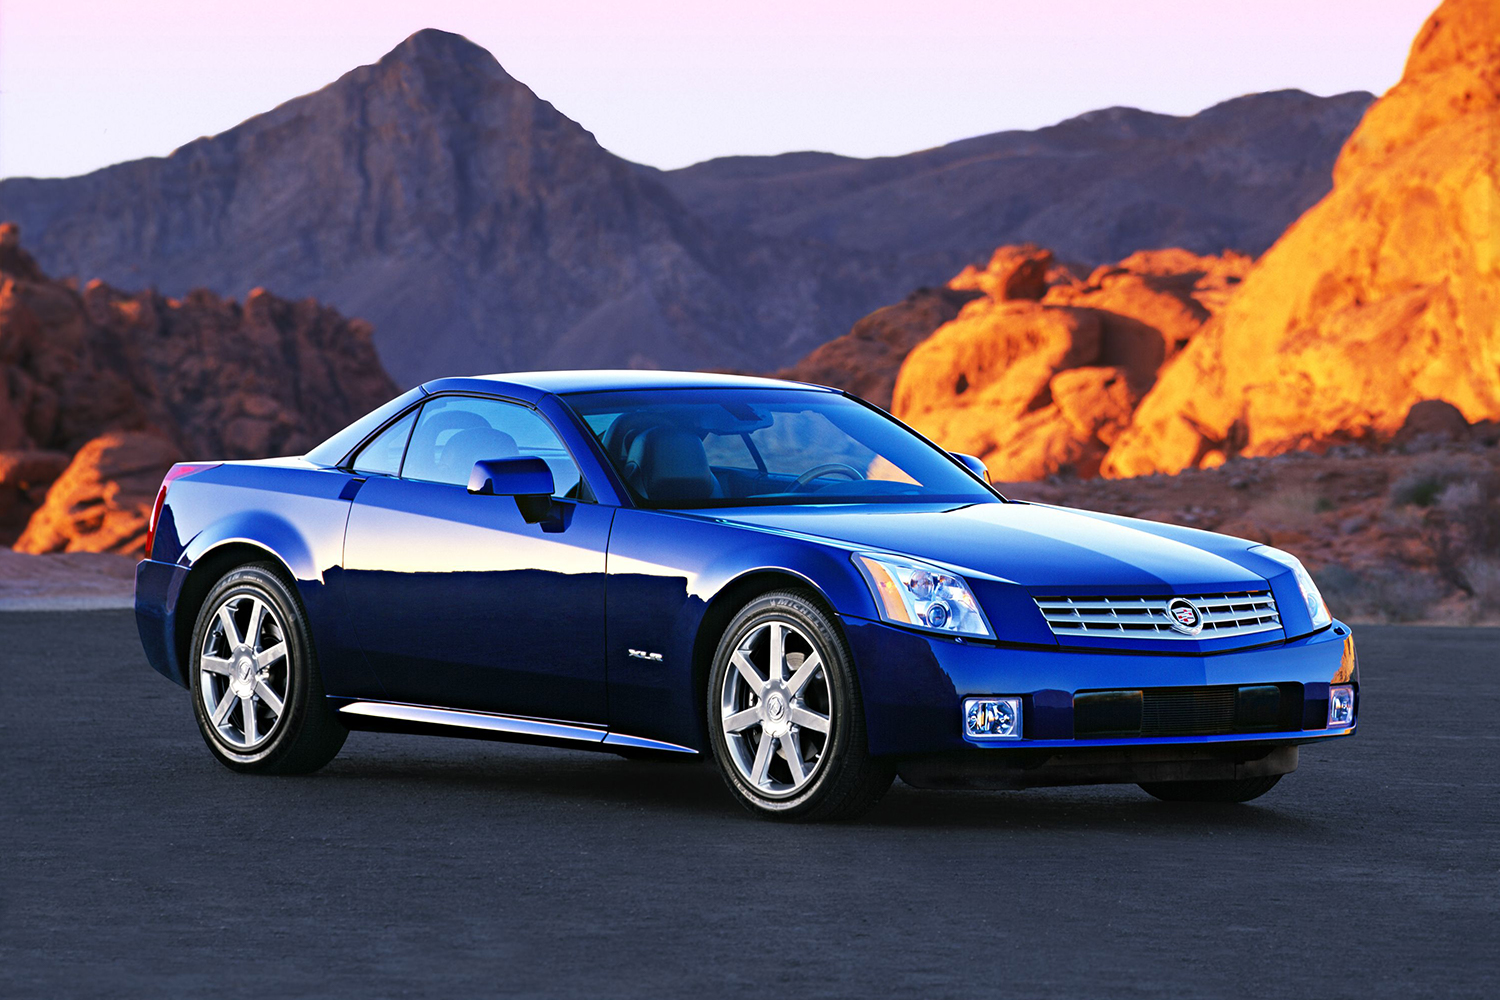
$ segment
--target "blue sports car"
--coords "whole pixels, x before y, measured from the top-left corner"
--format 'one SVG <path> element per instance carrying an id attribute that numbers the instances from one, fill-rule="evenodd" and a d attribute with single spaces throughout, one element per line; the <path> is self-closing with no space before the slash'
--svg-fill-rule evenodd
<path id="1" fill-rule="evenodd" d="M 136 584 L 136 616 L 152 667 L 187 689 L 207 747 L 226 766 L 243 772 L 310 773 L 334 758 L 351 728 L 453 735 L 602 750 L 630 757 L 712 757 L 734 797 L 757 816 L 807 820 L 851 817 L 874 805 L 897 775 L 914 787 L 997 788 L 1128 781 L 1167 801 L 1243 802 L 1263 794 L 1297 766 L 1299 745 L 1353 735 L 1360 687 L 1354 643 L 1298 560 L 1281 550 L 1204 531 L 1008 499 L 991 488 L 977 459 L 947 453 L 879 409 L 839 390 L 767 379 L 686 373 L 621 371 L 538 373 L 434 380 L 395 398 L 299 458 L 175 465 L 161 486 Z"/>

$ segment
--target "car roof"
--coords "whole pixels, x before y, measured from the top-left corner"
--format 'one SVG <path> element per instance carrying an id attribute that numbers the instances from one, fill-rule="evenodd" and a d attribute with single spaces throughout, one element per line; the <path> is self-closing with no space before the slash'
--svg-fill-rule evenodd
<path id="1" fill-rule="evenodd" d="M 578 370 L 505 373 L 478 376 L 441 378 L 424 383 L 422 387 L 427 393 L 448 392 L 472 392 L 499 393 L 533 401 L 542 395 L 617 390 L 696 388 L 789 388 L 834 391 L 821 386 L 770 378 L 722 373 L 647 370 Z"/>

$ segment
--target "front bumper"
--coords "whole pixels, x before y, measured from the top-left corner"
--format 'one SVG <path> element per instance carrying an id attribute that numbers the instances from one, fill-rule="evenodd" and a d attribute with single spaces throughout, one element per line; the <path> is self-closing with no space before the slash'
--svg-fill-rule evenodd
<path id="1" fill-rule="evenodd" d="M 1167 654 L 1035 647 L 1006 647 L 928 635 L 869 620 L 844 617 L 843 622 L 858 671 L 872 754 L 902 757 L 902 773 L 917 782 L 972 787 L 1013 787 L 1105 781 L 1203 780 L 1284 773 L 1296 767 L 1296 745 L 1353 735 L 1356 727 L 1326 728 L 1329 686 L 1359 683 L 1352 638 L 1343 623 L 1302 639 L 1222 653 Z M 1244 731 L 1165 735 L 1083 733 L 1088 722 L 1081 713 L 1075 720 L 1075 700 L 1080 693 L 1142 691 L 1191 695 L 1259 686 L 1279 688 L 1283 702 L 1275 724 Z M 970 740 L 963 732 L 963 699 L 997 695 L 1022 697 L 1022 738 L 999 741 Z"/>

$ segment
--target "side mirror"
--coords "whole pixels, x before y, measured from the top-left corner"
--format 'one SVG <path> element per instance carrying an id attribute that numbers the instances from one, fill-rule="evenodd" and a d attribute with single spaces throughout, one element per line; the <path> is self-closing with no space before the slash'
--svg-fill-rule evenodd
<path id="1" fill-rule="evenodd" d="M 986 483 L 991 482 L 986 464 L 979 458 L 975 456 L 956 452 L 950 452 L 951 456 Z"/>
<path id="2" fill-rule="evenodd" d="M 524 519 L 529 523 L 537 523 L 544 519 L 550 509 L 555 484 L 550 468 L 543 459 L 534 456 L 477 461 L 472 468 L 467 491 L 474 495 L 513 496 Z"/>

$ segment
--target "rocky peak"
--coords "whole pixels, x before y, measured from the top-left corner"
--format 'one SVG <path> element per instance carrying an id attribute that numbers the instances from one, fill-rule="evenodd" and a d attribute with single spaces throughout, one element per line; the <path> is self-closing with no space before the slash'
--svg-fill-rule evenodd
<path id="1" fill-rule="evenodd" d="M 509 78 L 492 53 L 462 35 L 435 28 L 424 28 L 413 33 L 379 60 L 377 65 L 385 66 L 397 64 L 452 67 L 471 72 L 497 73 Z"/>
<path id="2" fill-rule="evenodd" d="M 528 124 L 539 126 L 572 123 L 507 72 L 490 52 L 460 35 L 435 29 L 424 29 L 413 34 L 373 64 L 356 69 L 326 88 L 333 95 L 366 107 L 384 98 L 397 100 L 389 111 L 400 111 L 403 120 L 434 115 L 450 128 L 495 121 L 497 110 L 521 108 L 536 118 Z M 514 141 L 517 137 L 513 132 L 492 136 L 501 141 Z M 527 124 L 525 117 L 511 125 Z M 379 138 L 391 139 L 399 136 L 388 134 Z"/>
<path id="3" fill-rule="evenodd" d="M 1372 106 L 1345 146 L 1334 169 L 1336 184 L 1350 178 L 1359 172 L 1387 160 L 1400 149 L 1421 142 L 1431 133 L 1456 119 L 1467 118 L 1479 124 L 1486 117 L 1493 143 L 1500 144 L 1500 21 L 1500 4 L 1492 0 L 1448 0 L 1431 15 L 1413 44 L 1402 79 L 1386 97 Z"/>
<path id="4" fill-rule="evenodd" d="M 1417 36 L 1402 81 L 1371 107 L 1338 158 L 1333 191 L 1293 224 L 1252 269 L 1215 324 L 1167 367 L 1103 462 L 1104 474 L 1124 477 L 1193 467 L 1231 455 L 1268 455 L 1353 440 L 1382 443 L 1396 434 L 1413 405 L 1424 400 L 1446 400 L 1472 423 L 1500 418 L 1500 279 L 1500 29 L 1500 5 L 1493 0 L 1445 0 Z"/>

